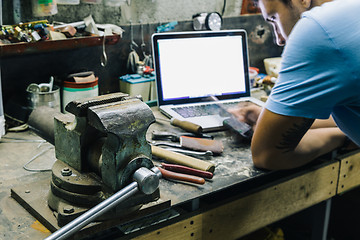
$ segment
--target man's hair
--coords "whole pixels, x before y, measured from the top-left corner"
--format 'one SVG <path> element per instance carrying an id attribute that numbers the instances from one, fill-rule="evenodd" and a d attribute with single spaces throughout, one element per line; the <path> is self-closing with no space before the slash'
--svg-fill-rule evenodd
<path id="1" fill-rule="evenodd" d="M 284 3 L 286 5 L 290 5 L 291 4 L 291 0 L 278 0 Z M 256 4 L 258 4 L 259 0 L 251 0 Z"/>

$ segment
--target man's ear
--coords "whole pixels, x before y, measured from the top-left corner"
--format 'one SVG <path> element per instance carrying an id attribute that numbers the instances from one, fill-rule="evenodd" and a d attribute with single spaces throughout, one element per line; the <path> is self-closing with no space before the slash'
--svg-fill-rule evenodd
<path id="1" fill-rule="evenodd" d="M 310 9 L 312 2 L 312 0 L 300 0 L 303 7 L 307 9 Z"/>

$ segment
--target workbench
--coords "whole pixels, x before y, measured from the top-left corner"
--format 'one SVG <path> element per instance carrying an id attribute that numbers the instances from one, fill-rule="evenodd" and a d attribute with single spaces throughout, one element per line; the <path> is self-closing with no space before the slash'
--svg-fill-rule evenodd
<path id="1" fill-rule="evenodd" d="M 227 131 L 210 133 L 216 138 L 224 142 L 224 153 L 220 156 L 214 156 L 209 160 L 216 165 L 214 177 L 203 185 L 186 184 L 162 179 L 160 181 L 160 208 L 138 215 L 134 213 L 124 221 L 105 223 L 106 229 L 99 228 L 99 233 L 92 232 L 91 237 L 79 234 L 77 240 L 81 237 L 88 239 L 106 239 L 106 235 L 111 239 L 236 239 L 300 211 L 318 204 L 324 204 L 325 208 L 322 215 L 322 226 L 318 236 L 323 236 L 327 226 L 329 206 L 328 204 L 332 197 L 360 185 L 360 178 L 356 171 L 360 168 L 360 153 L 356 151 L 339 157 L 336 153 L 330 153 L 308 165 L 294 170 L 282 171 L 264 171 L 253 167 L 249 143 L 240 140 Z M 35 186 L 36 192 L 46 194 L 49 189 L 38 183 L 45 182 L 51 178 L 51 171 L 35 172 L 29 171 L 22 168 L 26 164 L 27 168 L 49 170 L 56 159 L 53 146 L 34 134 L 31 130 L 22 132 L 9 132 L 0 140 L 0 239 L 42 239 L 50 235 L 50 231 L 41 224 L 42 220 L 35 218 L 30 214 L 31 210 L 16 196 L 20 194 L 27 195 L 35 194 L 27 186 Z M 148 134 L 154 129 L 178 132 L 183 130 L 170 125 L 154 106 L 153 111 L 158 121 L 150 126 Z M 44 151 L 44 153 L 28 164 L 29 160 Z M 19 139 L 29 139 L 32 141 L 14 140 Z M 42 207 L 47 208 L 46 204 Z"/>

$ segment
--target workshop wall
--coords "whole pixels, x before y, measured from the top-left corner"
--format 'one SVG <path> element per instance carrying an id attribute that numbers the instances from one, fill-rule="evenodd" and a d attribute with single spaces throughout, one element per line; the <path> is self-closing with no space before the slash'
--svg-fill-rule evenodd
<path id="1" fill-rule="evenodd" d="M 146 54 L 151 54 L 151 46 L 150 42 L 151 36 L 156 31 L 157 27 L 171 21 L 179 21 L 172 31 L 192 31 L 192 15 L 201 12 L 222 11 L 225 1 L 203 0 L 183 0 L 179 1 L 173 0 L 133 0 L 130 5 L 125 4 L 117 8 L 108 8 L 104 4 L 94 5 L 81 3 L 74 6 L 66 5 L 58 5 L 58 14 L 46 18 L 51 22 L 55 21 L 66 22 L 76 22 L 91 14 L 96 23 L 110 23 L 118 25 L 125 30 L 118 42 L 104 46 L 108 61 L 105 67 L 101 66 L 101 57 L 104 50 L 100 41 L 98 45 L 75 47 L 64 49 L 46 49 L 46 51 L 25 52 L 21 54 L 1 55 L 1 82 L 5 113 L 25 122 L 28 113 L 24 107 L 26 103 L 26 87 L 31 83 L 41 83 L 48 82 L 50 76 L 55 76 L 58 85 L 67 74 L 86 71 L 94 71 L 99 78 L 99 89 L 100 95 L 119 91 L 119 77 L 128 73 L 126 65 L 130 50 L 130 26 L 129 22 L 131 18 L 133 25 L 134 41 L 140 46 L 142 42 L 141 35 L 141 29 L 143 29 Z M 224 20 L 222 29 L 238 29 L 242 28 L 247 31 L 249 40 L 248 45 L 249 49 L 250 65 L 264 71 L 263 58 L 280 56 L 282 49 L 274 44 L 271 26 L 265 22 L 260 14 L 240 15 L 242 1 L 231 0 L 226 2 L 223 19 Z M 4 12 L 4 24 L 10 24 L 16 19 L 20 17 L 22 22 L 45 19 L 31 16 L 31 0 L 21 1 L 20 10 L 16 11 L 10 1 L 3 1 L 3 9 L 9 9 Z M 143 57 L 141 49 L 136 49 L 140 59 Z M 143 24 L 138 24 L 141 19 Z"/>
<path id="2" fill-rule="evenodd" d="M 155 0 L 127 0 L 130 4 L 125 2 L 118 7 L 110 7 L 106 5 L 106 0 L 99 4 L 89 4 L 80 2 L 80 5 L 57 5 L 58 13 L 55 15 L 47 17 L 33 17 L 31 0 L 15 0 L 13 1 L 3 1 L 3 8 L 7 11 L 3 11 L 3 19 L 5 24 L 15 24 L 21 21 L 24 22 L 42 19 L 47 19 L 50 21 L 56 21 L 68 23 L 80 21 L 88 15 L 92 15 L 96 23 L 110 23 L 120 25 L 128 24 L 130 20 L 134 23 L 142 22 L 145 23 L 154 23 L 161 22 L 190 20 L 194 14 L 205 12 L 218 12 L 225 16 L 231 17 L 240 15 L 241 10 L 242 0 Z"/>

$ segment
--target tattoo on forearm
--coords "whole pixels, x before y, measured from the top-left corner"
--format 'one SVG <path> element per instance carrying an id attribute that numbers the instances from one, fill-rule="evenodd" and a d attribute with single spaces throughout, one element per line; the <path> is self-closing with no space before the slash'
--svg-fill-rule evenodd
<path id="1" fill-rule="evenodd" d="M 305 118 L 301 119 L 304 120 L 299 124 L 294 124 L 293 127 L 289 128 L 282 136 L 282 138 L 281 142 L 277 145 L 276 144 L 276 148 L 282 150 L 284 153 L 289 152 L 294 150 L 300 141 L 303 136 L 307 131 L 310 127 L 314 121 L 314 119 Z"/>

